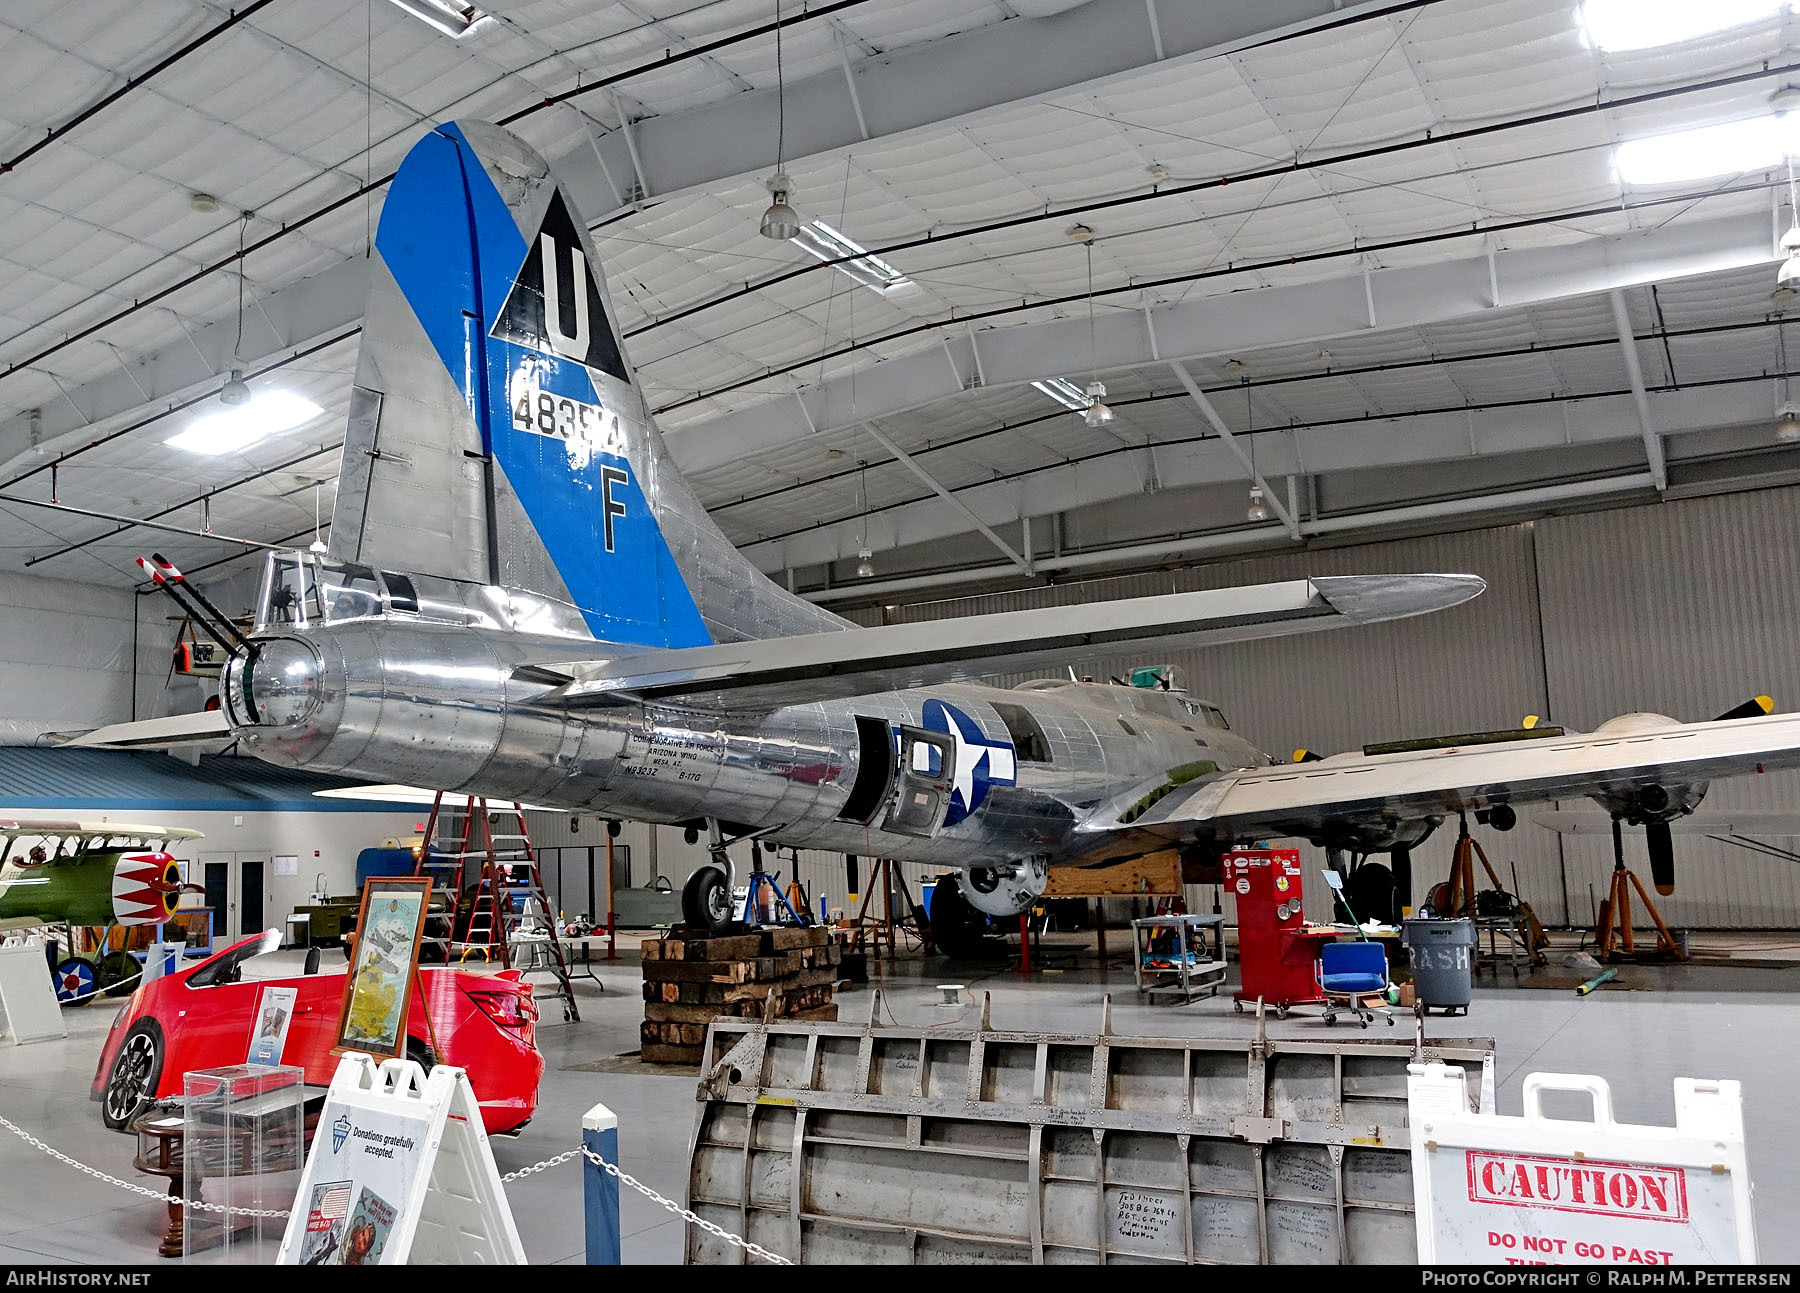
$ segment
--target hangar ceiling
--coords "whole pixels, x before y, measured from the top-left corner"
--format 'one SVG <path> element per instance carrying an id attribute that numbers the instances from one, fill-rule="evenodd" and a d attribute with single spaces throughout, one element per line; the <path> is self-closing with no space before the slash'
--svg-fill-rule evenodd
<path id="1" fill-rule="evenodd" d="M 241 568 L 252 544 L 308 542 L 317 501 L 327 524 L 360 318 L 367 246 L 386 177 L 427 123 L 461 114 L 506 120 L 561 166 L 594 230 L 632 357 L 673 452 L 724 529 L 764 567 L 828 598 L 937 585 L 951 566 L 991 583 L 1228 547 L 1279 546 L 1412 521 L 1571 508 L 1709 483 L 1787 480 L 1800 463 L 1773 433 L 1786 393 L 1785 301 L 1773 298 L 1789 185 L 1778 167 L 1633 184 L 1614 165 L 1617 145 L 1674 130 L 1767 117 L 1772 94 L 1800 75 L 1795 20 L 1786 12 L 1677 44 L 1608 51 L 1585 41 L 1567 0 L 1276 1 L 1211 7 L 1164 0 L 852 0 L 848 3 L 500 0 L 459 40 L 419 19 L 437 0 L 265 0 L 232 10 L 208 0 L 20 1 L 0 16 L 0 56 L 11 86 L 0 134 L 0 568 L 102 583 L 134 583 L 133 555 L 156 546 L 187 567 Z M 204 413 L 230 367 L 320 406 L 311 421 L 239 453 L 201 458 L 164 443 Z M 779 136 L 797 207 L 878 254 L 905 282 L 883 291 L 757 230 Z M 1116 419 L 1095 429 L 1030 383 L 1099 376 Z M 1266 481 L 1276 516 L 1255 526 L 1243 511 L 1252 474 Z M 866 545 L 880 574 L 859 584 L 849 570 Z"/>

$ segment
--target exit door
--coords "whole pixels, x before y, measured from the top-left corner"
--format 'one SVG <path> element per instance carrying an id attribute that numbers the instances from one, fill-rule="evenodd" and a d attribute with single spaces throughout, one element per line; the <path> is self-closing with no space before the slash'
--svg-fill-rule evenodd
<path id="1" fill-rule="evenodd" d="M 266 929 L 264 882 L 268 857 L 262 854 L 235 853 L 200 855 L 201 881 L 205 890 L 204 902 L 211 912 L 211 932 L 215 941 L 233 942 Z"/>
<path id="2" fill-rule="evenodd" d="M 894 832 L 925 837 L 935 834 L 946 814 L 955 771 L 955 745 L 948 735 L 910 726 L 901 726 L 900 731 L 900 755 L 894 795 L 883 829 Z"/>

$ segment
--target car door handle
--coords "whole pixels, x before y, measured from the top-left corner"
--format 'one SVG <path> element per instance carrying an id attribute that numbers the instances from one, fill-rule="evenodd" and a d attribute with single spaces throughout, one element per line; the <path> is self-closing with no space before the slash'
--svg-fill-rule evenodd
<path id="1" fill-rule="evenodd" d="M 314 1007 L 302 1006 L 297 1006 L 293 1012 L 296 1015 L 314 1012 Z"/>

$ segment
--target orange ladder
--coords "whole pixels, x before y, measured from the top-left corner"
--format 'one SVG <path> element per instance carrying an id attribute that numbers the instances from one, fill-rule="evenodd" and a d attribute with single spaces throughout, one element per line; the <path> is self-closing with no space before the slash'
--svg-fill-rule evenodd
<path id="1" fill-rule="evenodd" d="M 503 967 L 521 969 L 523 973 L 549 971 L 556 985 L 547 995 L 562 999 L 565 1019 L 580 1019 L 549 901 L 520 804 L 494 803 L 477 796 L 448 796 L 437 793 L 415 866 L 415 875 L 428 875 L 453 897 L 448 909 L 428 916 L 425 943 L 442 948 L 445 961 L 465 961 L 472 956 L 499 960 Z M 521 934 L 521 926 L 528 920 L 541 923 L 543 936 Z M 529 955 L 528 963 L 515 966 L 517 959 Z"/>

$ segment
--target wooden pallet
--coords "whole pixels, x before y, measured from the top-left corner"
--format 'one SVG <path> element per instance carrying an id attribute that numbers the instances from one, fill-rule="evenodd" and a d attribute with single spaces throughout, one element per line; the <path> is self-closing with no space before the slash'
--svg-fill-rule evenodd
<path id="1" fill-rule="evenodd" d="M 647 940 L 642 945 L 645 1015 L 640 1032 L 642 1060 L 651 1063 L 700 1064 L 707 1028 L 716 1017 L 836 1020 L 835 993 L 841 952 L 826 928 L 784 927 L 757 931 L 741 927 L 715 935 L 677 927 L 665 939 Z"/>

